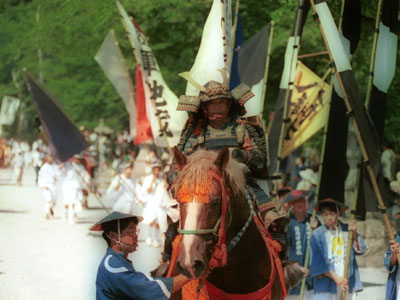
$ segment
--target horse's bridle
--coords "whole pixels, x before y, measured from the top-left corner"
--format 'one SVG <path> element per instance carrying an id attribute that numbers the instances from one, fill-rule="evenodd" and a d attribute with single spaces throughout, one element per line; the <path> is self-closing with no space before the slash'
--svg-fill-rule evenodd
<path id="1" fill-rule="evenodd" d="M 249 217 L 240 231 L 235 236 L 227 247 L 226 244 L 226 240 L 225 221 L 229 203 L 229 196 L 227 193 L 227 188 L 223 174 L 218 174 L 218 176 L 212 176 L 220 183 L 222 190 L 222 203 L 221 214 L 213 229 L 202 229 L 186 230 L 181 228 L 181 222 L 177 231 L 181 234 L 208 234 L 212 233 L 218 236 L 218 241 L 213 250 L 209 264 L 209 269 L 213 269 L 217 267 L 222 267 L 226 265 L 227 261 L 227 254 L 238 242 L 246 230 L 253 219 L 264 241 L 269 254 L 272 267 L 268 284 L 262 289 L 271 292 L 272 286 L 275 280 L 275 277 L 278 272 L 280 282 L 281 280 L 283 294 L 286 295 L 286 289 L 284 283 L 282 267 L 278 267 L 280 261 L 278 253 L 282 250 L 275 250 L 280 247 L 275 240 L 273 241 L 267 228 L 265 228 L 258 218 L 255 212 L 250 194 L 246 194 L 246 199 L 249 205 L 250 211 Z M 230 219 L 231 222 L 232 217 Z"/>
<path id="2" fill-rule="evenodd" d="M 213 228 L 207 229 L 196 229 L 190 230 L 182 229 L 182 223 L 179 224 L 178 233 L 183 234 L 200 234 L 198 235 L 208 234 L 212 233 L 218 237 L 218 241 L 214 247 L 209 264 L 209 268 L 212 269 L 218 266 L 223 266 L 226 264 L 227 258 L 226 235 L 225 224 L 226 216 L 230 199 L 227 193 L 227 188 L 223 174 L 214 173 L 213 178 L 219 182 L 222 190 L 221 209 L 221 214 L 218 220 Z"/>
<path id="3" fill-rule="evenodd" d="M 221 216 L 220 216 L 215 225 L 214 228 L 210 229 L 197 229 L 189 230 L 181 229 L 181 223 L 180 221 L 179 227 L 177 231 L 181 234 L 196 234 L 200 235 L 213 233 L 211 234 L 216 235 L 218 235 L 218 231 L 221 220 Z"/>

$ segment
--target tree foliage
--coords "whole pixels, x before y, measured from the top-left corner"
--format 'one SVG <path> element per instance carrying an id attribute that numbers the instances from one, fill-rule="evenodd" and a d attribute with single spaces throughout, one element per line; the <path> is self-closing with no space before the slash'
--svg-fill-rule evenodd
<path id="1" fill-rule="evenodd" d="M 110 29 L 114 29 L 133 78 L 136 63 L 126 36 L 114 1 L 81 0 L 3 0 L 0 5 L 0 97 L 4 95 L 17 95 L 23 100 L 22 121 L 10 129 L 12 134 L 30 138 L 36 135 L 38 124 L 35 110 L 26 87 L 22 70 L 25 68 L 37 78 L 43 77 L 44 85 L 62 104 L 69 117 L 78 125 L 94 128 L 102 117 L 107 124 L 118 130 L 128 128 L 128 115 L 120 98 L 95 61 L 94 56 Z M 186 81 L 176 75 L 190 69 L 194 61 L 200 42 L 203 26 L 211 5 L 212 0 L 119 0 L 127 11 L 136 21 L 149 38 L 150 43 L 166 81 L 177 96 L 184 93 Z M 274 108 L 278 92 L 285 50 L 298 2 L 297 0 L 241 0 L 240 8 L 245 38 L 249 38 L 271 20 L 275 20 L 275 28 L 265 110 L 265 117 Z M 362 0 L 362 39 L 352 60 L 352 65 L 363 96 L 365 95 L 369 70 L 369 59 L 372 46 L 377 1 Z M 388 93 L 388 110 L 386 132 L 388 138 L 399 142 L 400 116 L 396 113 L 400 107 L 400 79 L 396 76 Z M 325 50 L 318 26 L 313 19 L 310 12 L 306 23 L 301 46 L 301 53 L 311 53 Z M 304 59 L 304 63 L 321 75 L 326 71 L 329 61 L 327 55 Z M 328 3 L 336 20 L 339 18 L 341 0 L 330 0 Z M 39 48 L 42 56 L 41 62 L 39 58 Z"/>

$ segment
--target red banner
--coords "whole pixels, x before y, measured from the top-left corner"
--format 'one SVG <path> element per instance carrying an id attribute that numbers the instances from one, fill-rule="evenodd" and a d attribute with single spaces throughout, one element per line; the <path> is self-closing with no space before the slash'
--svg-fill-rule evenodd
<path id="1" fill-rule="evenodd" d="M 146 99 L 141 70 L 140 64 L 137 64 L 136 73 L 136 108 L 137 112 L 136 121 L 136 128 L 137 132 L 134 140 L 134 144 L 140 144 L 153 139 L 150 123 L 147 117 L 146 112 Z"/>

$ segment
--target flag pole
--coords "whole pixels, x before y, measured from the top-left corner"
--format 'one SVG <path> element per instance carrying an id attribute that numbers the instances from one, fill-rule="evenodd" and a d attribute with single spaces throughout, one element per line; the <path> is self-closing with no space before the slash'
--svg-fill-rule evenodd
<path id="1" fill-rule="evenodd" d="M 351 213 L 350 222 L 351 222 L 356 219 L 355 218 L 355 212 L 357 208 L 357 203 L 359 191 L 360 176 L 360 171 L 363 165 L 359 165 L 357 174 L 356 183 L 356 187 L 357 187 L 354 193 L 354 197 Z M 353 242 L 353 231 L 349 231 L 348 234 L 348 246 L 346 250 L 345 265 L 344 274 L 344 278 L 347 279 L 348 277 L 348 271 L 350 260 L 351 251 Z M 342 300 L 345 300 L 346 296 L 346 290 L 342 291 Z"/>
<path id="2" fill-rule="evenodd" d="M 340 88 L 342 92 L 346 107 L 354 127 L 355 132 L 363 157 L 364 162 L 366 163 L 366 167 L 373 187 L 377 198 L 379 210 L 380 210 L 387 228 L 390 239 L 395 239 L 389 218 L 386 212 L 386 208 L 383 201 L 382 195 L 379 189 L 375 175 L 372 168 L 368 163 L 370 159 L 366 150 L 366 148 L 359 129 L 358 124 L 351 112 L 352 110 L 342 79 L 339 73 L 335 63 L 334 68 L 336 77 Z M 326 47 L 329 53 L 331 61 L 335 62 L 329 45 L 326 37 L 325 32 L 319 19 L 316 18 Z M 314 0 L 310 0 L 315 15 L 318 16 Z M 397 260 L 400 261 L 400 252 L 397 256 Z"/>
<path id="3" fill-rule="evenodd" d="M 236 0 L 235 10 L 234 17 L 234 22 L 232 27 L 231 38 L 231 50 L 232 54 L 230 59 L 230 63 L 231 69 L 232 69 L 232 63 L 234 55 L 235 49 L 236 31 L 238 23 L 239 9 L 240 4 L 240 0 Z M 230 73 L 233 71 L 229 69 Z"/>
<path id="4" fill-rule="evenodd" d="M 316 189 L 315 201 L 315 205 L 318 203 L 319 199 L 320 184 L 323 165 L 321 162 L 325 161 L 324 160 L 326 146 L 327 140 L 328 120 L 327 121 L 324 127 L 324 136 L 321 149 L 320 166 L 318 170 L 318 179 L 319 177 L 318 183 Z M 313 232 L 313 229 L 310 229 L 310 234 L 308 238 L 307 238 L 305 258 L 303 267 L 308 269 L 309 262 L 310 258 L 310 242 L 311 236 Z M 305 288 L 306 286 L 306 278 L 305 276 L 302 280 L 300 294 L 300 300 L 303 300 Z M 316 218 L 316 210 L 313 210 L 312 214 L 312 218 Z M 333 69 L 329 68 L 327 72 L 327 74 L 329 74 L 328 72 L 333 73 Z M 332 87 L 333 79 L 333 75 L 331 78 L 331 85 Z M 331 100 L 332 98 L 333 87 L 331 90 Z"/>
<path id="5" fill-rule="evenodd" d="M 289 75 L 288 82 L 285 93 L 284 104 L 284 108 L 283 112 L 281 128 L 279 138 L 277 156 L 277 160 L 275 170 L 275 174 L 279 173 L 281 158 L 281 153 L 284 135 L 285 130 L 287 126 L 286 125 L 286 121 L 288 117 L 289 103 L 289 96 L 290 86 L 293 85 L 292 79 L 292 75 L 295 71 L 297 59 L 293 63 L 295 54 L 299 50 L 300 42 L 299 30 L 300 28 L 300 21 L 303 15 L 304 4 L 305 0 L 298 0 L 299 4 L 297 10 L 297 15 L 295 23 L 294 34 L 294 39 L 293 50 L 291 54 L 289 69 Z M 275 183 L 275 196 L 277 193 L 277 186 Z"/>
<path id="6" fill-rule="evenodd" d="M 136 62 L 140 64 L 140 60 L 136 51 L 136 49 L 127 29 L 127 25 L 126 25 L 120 9 L 119 5 L 117 5 L 118 12 L 119 12 L 124 29 L 127 34 L 129 40 L 136 60 Z M 167 137 L 163 132 L 163 137 L 164 135 L 167 147 L 167 148 L 171 156 L 173 156 L 172 148 L 170 147 L 169 142 Z M 162 123 L 159 115 L 156 116 L 158 122 L 159 128 L 162 129 Z M 153 100 L 151 101 L 154 107 L 156 106 Z M 118 0 L 115 2 L 119 3 Z M 154 138 L 153 136 L 153 140 L 154 142 Z M 132 20 L 131 16 L 130 19 Z M 143 82 L 146 83 L 146 81 Z"/>
<path id="7" fill-rule="evenodd" d="M 376 54 L 377 44 L 379 33 L 379 25 L 381 13 L 382 5 L 382 0 L 379 0 L 377 10 L 375 26 L 375 30 L 372 49 L 371 54 L 370 62 L 369 77 L 365 102 L 365 106 L 368 110 L 370 102 L 372 86 L 373 82 L 374 74 L 374 70 Z M 358 197 L 359 193 L 359 188 L 362 165 L 362 158 L 360 154 L 358 161 L 361 161 L 361 162 L 357 169 L 356 187 L 354 192 L 352 209 L 351 214 L 350 222 L 355 219 L 355 212 L 357 208 Z M 344 278 L 347 279 L 348 275 L 349 261 L 350 263 L 351 246 L 353 242 L 353 232 L 349 232 L 347 253 L 346 254 L 344 274 Z M 342 291 L 342 300 L 345 300 L 346 295 L 346 291 Z"/>
<path id="8" fill-rule="evenodd" d="M 374 69 L 376 54 L 377 44 L 379 33 L 379 26 L 381 14 L 382 6 L 382 0 L 379 0 L 377 10 L 375 26 L 375 30 L 372 49 L 371 53 L 370 64 L 369 77 L 367 91 L 365 102 L 365 105 L 367 109 L 369 108 L 372 88 L 374 76 Z"/>
<path id="9" fill-rule="evenodd" d="M 236 31 L 238 23 L 239 8 L 240 4 L 240 0 L 236 0 L 235 10 L 234 17 L 234 24 L 233 22 L 231 37 L 232 35 L 231 42 L 231 46 L 232 50 L 234 50 L 235 44 L 236 35 Z M 231 61 L 233 59 L 233 55 L 232 54 L 232 58 Z"/>
<path id="10" fill-rule="evenodd" d="M 270 23 L 270 31 L 268 40 L 268 44 L 266 57 L 266 61 L 264 75 L 262 93 L 262 97 L 261 112 L 263 112 L 265 103 L 265 98 L 266 94 L 267 84 L 268 79 L 270 62 L 272 45 L 273 35 L 275 22 L 272 20 Z M 261 116 L 261 120 L 263 119 Z"/>

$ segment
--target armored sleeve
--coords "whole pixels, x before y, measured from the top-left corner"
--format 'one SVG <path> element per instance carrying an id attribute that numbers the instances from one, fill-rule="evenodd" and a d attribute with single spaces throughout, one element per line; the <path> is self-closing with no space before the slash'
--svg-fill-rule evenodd
<path id="1" fill-rule="evenodd" d="M 264 169 L 267 167 L 267 149 L 265 141 L 264 133 L 262 128 L 256 125 L 245 123 L 245 127 L 247 143 L 246 140 L 244 144 L 244 149 L 246 153 L 247 159 L 247 164 L 251 170 Z M 251 144 L 250 146 L 249 141 Z"/>
<path id="2" fill-rule="evenodd" d="M 177 145 L 175 146 L 182 152 L 184 152 L 184 149 L 187 141 L 191 135 L 193 131 L 193 127 L 192 126 L 188 126 L 184 128 L 181 134 L 180 139 Z"/>

